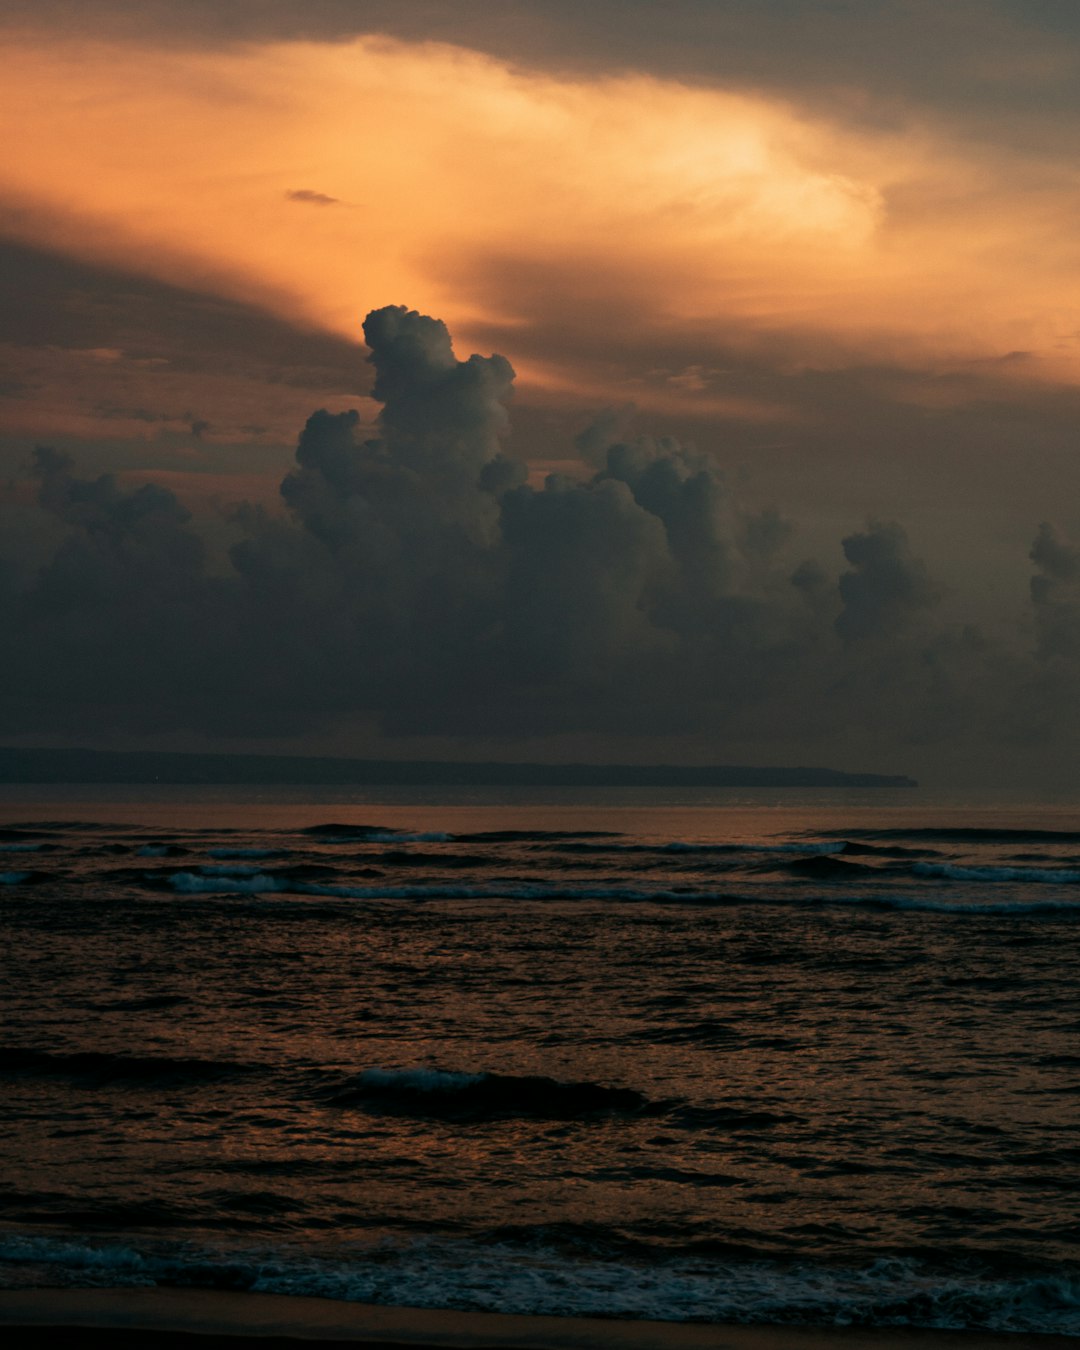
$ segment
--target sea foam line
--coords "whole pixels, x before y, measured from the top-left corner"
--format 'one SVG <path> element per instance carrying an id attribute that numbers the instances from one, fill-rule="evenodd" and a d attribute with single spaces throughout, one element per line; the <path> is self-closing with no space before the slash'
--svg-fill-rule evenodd
<path id="1" fill-rule="evenodd" d="M 854 896 L 795 896 L 771 894 L 748 895 L 729 892 L 678 890 L 650 890 L 628 887 L 572 887 L 537 884 L 521 886 L 489 885 L 427 884 L 407 886 L 374 884 L 354 886 L 306 883 L 264 873 L 250 874 L 223 868 L 218 876 L 183 872 L 172 874 L 167 881 L 176 892 L 184 894 L 228 894 L 243 895 L 290 894 L 327 898 L 365 900 L 566 900 L 575 901 L 610 900 L 640 903 L 742 905 L 764 905 L 798 907 L 850 906 L 889 910 L 979 916 L 1008 915 L 1080 915 L 1080 900 L 1006 900 L 987 902 L 968 902 L 886 894 Z"/>

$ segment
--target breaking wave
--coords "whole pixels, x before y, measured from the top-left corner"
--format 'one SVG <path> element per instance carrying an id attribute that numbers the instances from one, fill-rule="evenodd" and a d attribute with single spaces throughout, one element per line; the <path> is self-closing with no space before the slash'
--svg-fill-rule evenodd
<path id="1" fill-rule="evenodd" d="M 914 863 L 911 870 L 917 875 L 923 877 L 975 882 L 1025 882 L 1060 884 L 1075 884 L 1080 882 L 1080 870 L 1027 867 L 1007 867 L 992 865 L 969 866 L 940 863 Z"/>
<path id="2" fill-rule="evenodd" d="M 163 1243 L 81 1241 L 18 1233 L 0 1238 L 0 1265 L 76 1273 L 80 1284 L 101 1287 L 152 1285 L 229 1289 L 389 1305 L 527 1314 L 782 1326 L 918 1328 L 1068 1336 L 1080 1334 L 1080 1272 L 958 1261 L 947 1257 L 891 1255 L 827 1266 L 732 1253 L 712 1259 L 687 1259 L 646 1252 L 622 1257 L 594 1247 L 584 1234 L 575 1260 L 542 1229 L 502 1233 L 485 1246 L 433 1239 L 357 1252 L 346 1260 L 242 1246 L 218 1249 Z"/>
<path id="3" fill-rule="evenodd" d="M 795 907 L 864 907 L 870 909 L 978 916 L 993 915 L 1055 915 L 1063 917 L 1080 913 L 1080 900 L 1002 899 L 990 901 L 964 900 L 947 901 L 927 896 L 900 895 L 888 892 L 844 896 L 839 890 L 815 895 L 718 891 L 687 888 L 655 890 L 625 886 L 518 884 L 467 884 L 439 883 L 408 885 L 387 885 L 376 882 L 361 886 L 304 882 L 290 877 L 222 868 L 209 875 L 184 872 L 167 876 L 167 885 L 180 894 L 249 895 L 293 895 L 360 901 L 502 900 L 507 901 L 621 901 L 640 904 Z M 812 875 L 810 879 L 829 884 L 837 875 L 831 869 L 824 875 Z M 835 863 L 854 871 L 858 864 Z M 151 874 L 147 879 L 152 883 L 159 880 Z"/>

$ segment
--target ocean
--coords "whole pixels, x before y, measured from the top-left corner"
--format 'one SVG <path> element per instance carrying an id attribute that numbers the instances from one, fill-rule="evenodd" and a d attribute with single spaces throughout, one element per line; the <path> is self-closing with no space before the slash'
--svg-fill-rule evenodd
<path id="1" fill-rule="evenodd" d="M 715 1322 L 958 1328 L 1080 1334 L 1080 814 L 1070 806 L 934 801 L 915 791 L 398 790 L 5 787 L 0 796 L 0 1287 L 182 1285 L 267 1291 L 412 1306 Z"/>

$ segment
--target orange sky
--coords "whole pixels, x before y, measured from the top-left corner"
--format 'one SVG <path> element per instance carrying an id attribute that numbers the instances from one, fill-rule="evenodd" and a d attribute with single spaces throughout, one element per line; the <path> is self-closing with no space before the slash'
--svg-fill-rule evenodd
<path id="1" fill-rule="evenodd" d="M 587 80 L 558 78 L 453 47 L 364 38 L 341 43 L 276 43 L 200 52 L 118 43 L 38 43 L 16 35 L 4 40 L 3 117 L 19 134 L 5 147 L 2 184 L 10 203 L 9 235 L 254 304 L 285 317 L 355 339 L 364 311 L 401 301 L 445 318 L 464 347 L 476 333 L 499 329 L 524 386 L 603 401 L 631 395 L 641 407 L 784 421 L 792 415 L 781 400 L 733 394 L 707 362 L 624 386 L 617 375 L 552 350 L 514 350 L 513 332 L 571 310 L 569 324 L 597 337 L 631 310 L 642 329 L 719 328 L 750 352 L 783 334 L 786 362 L 819 368 L 879 360 L 933 371 L 1029 351 L 1027 362 L 1003 364 L 999 375 L 1077 384 L 1080 283 L 1073 229 L 1078 193 L 1071 167 L 977 146 L 924 119 L 885 130 L 826 122 L 776 98 L 630 75 Z M 523 294 L 515 276 L 540 269 L 542 294 Z"/>

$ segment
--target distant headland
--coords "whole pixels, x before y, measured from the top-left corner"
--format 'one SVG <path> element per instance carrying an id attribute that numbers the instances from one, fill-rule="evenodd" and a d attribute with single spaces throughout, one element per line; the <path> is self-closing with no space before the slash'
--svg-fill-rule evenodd
<path id="1" fill-rule="evenodd" d="M 918 782 L 908 776 L 850 772 L 818 767 L 770 767 L 721 765 L 563 764 L 453 761 L 378 760 L 275 755 L 0 748 L 0 783 L 134 783 L 341 786 L 536 786 L 803 788 L 915 788 Z"/>

